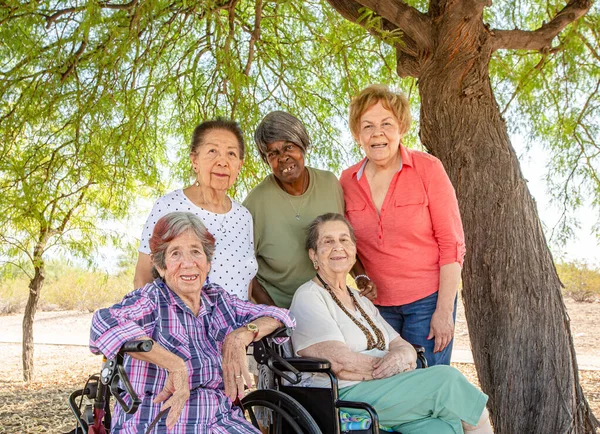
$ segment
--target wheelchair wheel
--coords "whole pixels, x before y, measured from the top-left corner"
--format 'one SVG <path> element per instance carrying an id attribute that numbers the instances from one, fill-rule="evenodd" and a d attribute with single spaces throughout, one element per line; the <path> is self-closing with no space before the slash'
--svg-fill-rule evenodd
<path id="1" fill-rule="evenodd" d="M 285 394 L 276 390 L 265 389 L 255 391 L 246 396 L 242 401 L 242 405 L 246 415 L 250 420 L 255 428 L 260 429 L 256 415 L 256 410 L 262 408 L 268 415 L 270 422 L 268 434 L 286 434 L 290 433 L 299 434 L 323 434 L 310 414 L 296 400 Z"/>

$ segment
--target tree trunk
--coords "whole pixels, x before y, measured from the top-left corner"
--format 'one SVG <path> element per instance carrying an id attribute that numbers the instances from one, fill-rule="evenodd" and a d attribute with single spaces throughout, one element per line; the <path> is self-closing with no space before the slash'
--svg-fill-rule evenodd
<path id="1" fill-rule="evenodd" d="M 438 32 L 448 40 L 440 40 L 436 50 L 419 75 L 419 89 L 422 103 L 420 129 L 421 141 L 431 153 L 441 159 L 456 189 L 465 230 L 467 252 L 463 272 L 463 296 L 475 363 L 482 388 L 489 396 L 488 408 L 497 434 L 548 433 L 594 433 L 598 422 L 590 410 L 579 384 L 578 370 L 568 317 L 561 293 L 561 284 L 545 239 L 534 202 L 530 194 L 491 89 L 488 68 L 491 50 L 486 44 L 485 29 L 477 29 L 477 38 L 470 38 L 468 26 L 462 26 L 460 35 Z"/>
<path id="2" fill-rule="evenodd" d="M 22 327 L 23 334 L 22 349 L 23 375 L 24 381 L 29 382 L 33 379 L 33 374 L 34 364 L 33 360 L 34 352 L 33 325 L 34 317 L 36 312 L 41 291 L 45 277 L 45 265 L 40 255 L 33 255 L 36 259 L 34 270 L 34 275 L 29 284 L 29 295 L 25 310 Z M 36 253 L 42 251 L 42 248 L 36 248 Z"/>

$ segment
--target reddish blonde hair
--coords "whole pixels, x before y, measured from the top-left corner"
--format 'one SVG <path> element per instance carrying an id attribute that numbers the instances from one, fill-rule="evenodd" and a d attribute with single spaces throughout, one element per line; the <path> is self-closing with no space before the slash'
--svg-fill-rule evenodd
<path id="1" fill-rule="evenodd" d="M 349 107 L 349 124 L 351 132 L 354 138 L 358 139 L 360 128 L 360 118 L 366 111 L 379 102 L 381 102 L 382 106 L 393 113 L 399 125 L 400 134 L 403 135 L 409 130 L 412 120 L 410 112 L 409 102 L 405 95 L 401 92 L 396 93 L 391 91 L 387 85 L 377 84 L 368 86 L 364 89 L 355 97 L 352 100 Z"/>

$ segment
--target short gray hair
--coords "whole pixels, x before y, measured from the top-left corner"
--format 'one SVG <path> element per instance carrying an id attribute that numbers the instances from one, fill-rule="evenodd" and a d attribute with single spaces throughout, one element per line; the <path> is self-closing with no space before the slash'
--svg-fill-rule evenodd
<path id="1" fill-rule="evenodd" d="M 172 212 L 160 218 L 155 224 L 152 235 L 149 241 L 154 266 L 162 269 L 166 269 L 166 261 L 165 254 L 170 242 L 187 231 L 192 231 L 202 244 L 204 252 L 209 262 L 212 260 L 215 248 L 215 239 L 211 233 L 207 230 L 201 219 L 194 214 L 189 212 Z M 157 277 L 155 270 L 153 268 L 153 274 Z"/>
<path id="2" fill-rule="evenodd" d="M 317 243 L 319 236 L 319 230 L 322 224 L 329 222 L 338 221 L 342 222 L 346 224 L 349 230 L 350 237 L 354 244 L 356 244 L 356 239 L 354 231 L 351 225 L 345 217 L 340 214 L 336 213 L 329 213 L 318 216 L 314 219 L 309 225 L 307 229 L 307 234 L 305 246 L 307 251 L 311 249 L 315 251 L 317 250 Z"/>
<path id="3" fill-rule="evenodd" d="M 284 111 L 273 111 L 265 116 L 255 131 L 254 138 L 257 147 L 263 161 L 267 162 L 266 154 L 268 145 L 278 141 L 284 141 L 293 143 L 301 149 L 304 155 L 310 146 L 310 139 L 305 127 L 301 121 L 294 116 Z"/>

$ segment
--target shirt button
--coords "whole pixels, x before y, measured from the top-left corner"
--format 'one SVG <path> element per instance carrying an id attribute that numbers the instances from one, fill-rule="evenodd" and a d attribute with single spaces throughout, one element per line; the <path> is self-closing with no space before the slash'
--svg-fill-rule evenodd
<path id="1" fill-rule="evenodd" d="M 381 239 L 382 237 L 380 234 L 378 238 Z"/>

